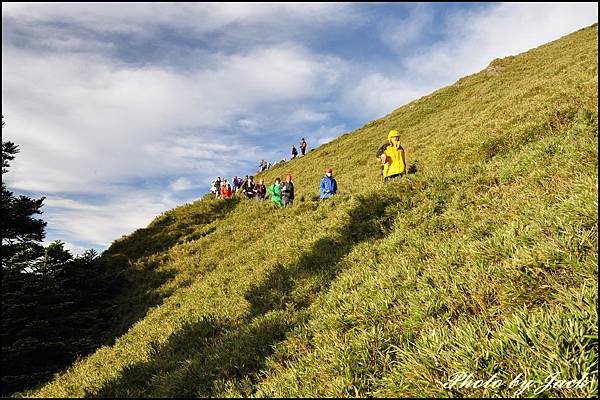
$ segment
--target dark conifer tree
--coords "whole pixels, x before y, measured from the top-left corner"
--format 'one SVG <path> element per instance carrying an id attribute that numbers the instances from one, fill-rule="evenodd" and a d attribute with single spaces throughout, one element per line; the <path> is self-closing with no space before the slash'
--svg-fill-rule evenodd
<path id="1" fill-rule="evenodd" d="M 44 229 L 47 223 L 33 216 L 42 214 L 41 208 L 46 197 L 35 199 L 22 195 L 17 198 L 6 186 L 4 182 L 4 175 L 8 172 L 9 162 L 13 160 L 19 149 L 12 141 L 2 142 L 2 185 L 1 204 L 2 222 L 1 226 L 2 242 L 2 268 L 21 269 L 28 267 L 32 262 L 43 254 L 43 248 L 40 243 L 45 238 Z"/>

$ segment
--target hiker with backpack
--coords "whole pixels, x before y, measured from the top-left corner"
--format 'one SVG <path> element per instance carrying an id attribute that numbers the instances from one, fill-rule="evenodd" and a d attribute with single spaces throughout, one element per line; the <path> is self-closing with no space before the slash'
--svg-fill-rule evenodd
<path id="1" fill-rule="evenodd" d="M 286 181 L 281 184 L 281 200 L 284 207 L 290 207 L 293 205 L 294 195 L 294 187 L 292 181 L 292 177 L 289 173 L 286 177 Z"/>
<path id="2" fill-rule="evenodd" d="M 304 138 L 302 138 L 300 144 L 300 148 L 302 156 L 304 156 L 306 151 L 307 144 Z"/>
<path id="3" fill-rule="evenodd" d="M 320 185 L 320 190 L 321 194 L 320 197 L 322 200 L 330 198 L 333 195 L 337 193 L 337 183 L 335 179 L 332 175 L 332 168 L 325 168 L 325 175 L 322 179 Z"/>
<path id="4" fill-rule="evenodd" d="M 279 207 L 282 207 L 281 194 L 281 190 L 280 179 L 278 176 L 276 179 L 275 177 L 275 181 L 269 188 L 269 197 L 270 195 L 272 201 L 276 203 Z"/>
<path id="5" fill-rule="evenodd" d="M 384 183 L 401 176 L 406 175 L 406 164 L 404 148 L 400 144 L 400 135 L 399 131 L 394 129 L 388 133 L 388 143 L 384 144 L 376 153 L 376 157 L 381 161 L 383 178 L 384 178 Z"/>
<path id="6" fill-rule="evenodd" d="M 264 179 L 265 178 L 261 177 L 258 184 L 255 185 L 255 190 L 254 188 L 255 193 L 255 197 L 257 201 L 263 201 L 265 197 L 266 193 L 266 187 L 264 183 Z"/>
<path id="7" fill-rule="evenodd" d="M 253 176 L 249 176 L 248 178 L 243 184 L 241 188 L 243 192 L 246 196 L 248 199 L 252 199 L 255 195 L 254 188 L 255 190 L 255 184 L 253 181 Z"/>

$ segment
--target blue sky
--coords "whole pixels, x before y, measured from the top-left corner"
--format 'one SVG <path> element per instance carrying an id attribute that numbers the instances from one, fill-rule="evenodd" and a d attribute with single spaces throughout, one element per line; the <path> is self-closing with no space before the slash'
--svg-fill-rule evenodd
<path id="1" fill-rule="evenodd" d="M 491 60 L 523 52 L 597 22 L 598 3 L 92 3 L 2 3 L 2 106 L 4 118 L 3 140 L 15 141 L 21 150 L 4 179 L 12 191 L 36 197 L 46 196 L 43 218 L 48 222 L 46 241 L 61 240 L 76 254 L 87 248 L 105 250 L 114 239 L 145 226 L 160 213 L 187 202 L 195 201 L 207 192 L 211 177 L 252 174 L 262 158 L 273 161 L 289 157 L 290 147 L 305 136 L 310 149 L 357 128 L 409 102 L 486 67 Z"/>

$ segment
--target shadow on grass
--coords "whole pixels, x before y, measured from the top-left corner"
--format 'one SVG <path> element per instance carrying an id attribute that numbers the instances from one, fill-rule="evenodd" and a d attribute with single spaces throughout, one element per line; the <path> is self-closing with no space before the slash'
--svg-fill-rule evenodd
<path id="1" fill-rule="evenodd" d="M 274 346 L 302 321 L 305 309 L 311 304 L 316 294 L 327 288 L 342 269 L 341 259 L 358 243 L 371 239 L 381 238 L 387 231 L 387 219 L 385 211 L 391 200 L 375 195 L 359 198 L 359 203 L 349 214 L 349 221 L 326 238 L 317 240 L 309 250 L 295 264 L 287 266 L 279 265 L 260 283 L 250 289 L 245 295 L 251 306 L 251 311 L 241 323 L 231 324 L 202 321 L 189 325 L 170 337 L 168 341 L 148 362 L 128 367 L 119 378 L 107 384 L 91 396 L 110 397 L 130 396 L 141 397 L 151 396 L 166 397 L 193 396 L 208 397 L 221 395 L 228 382 L 235 392 L 247 396 L 252 394 L 260 371 L 264 368 L 267 357 L 273 353 Z"/>

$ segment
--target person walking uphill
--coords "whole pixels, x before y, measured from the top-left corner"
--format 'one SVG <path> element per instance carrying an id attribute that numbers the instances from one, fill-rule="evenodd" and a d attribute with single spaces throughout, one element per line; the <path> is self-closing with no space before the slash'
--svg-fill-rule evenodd
<path id="1" fill-rule="evenodd" d="M 272 201 L 276 203 L 279 207 L 282 207 L 281 194 L 280 178 L 276 177 L 275 181 L 269 188 L 269 194 L 271 198 Z"/>
<path id="2" fill-rule="evenodd" d="M 302 138 L 300 143 L 300 147 L 302 156 L 304 156 L 306 151 L 307 143 L 304 138 Z"/>
<path id="3" fill-rule="evenodd" d="M 291 153 L 291 159 L 295 159 L 298 154 L 296 147 L 293 145 L 292 144 Z"/>
<path id="4" fill-rule="evenodd" d="M 333 195 L 337 193 L 337 183 L 335 179 L 332 175 L 332 168 L 325 168 L 325 177 L 321 180 L 320 187 L 321 194 L 320 197 L 322 199 L 328 199 Z"/>
<path id="5" fill-rule="evenodd" d="M 286 177 L 286 181 L 281 184 L 281 195 L 282 203 L 284 207 L 290 207 L 293 205 L 294 195 L 294 187 L 292 181 L 292 176 L 288 174 Z"/>
<path id="6" fill-rule="evenodd" d="M 402 175 L 406 175 L 406 167 L 405 152 L 403 148 L 400 144 L 400 134 L 398 130 L 391 130 L 388 134 L 388 143 L 384 144 L 376 153 L 376 157 L 380 159 L 383 167 L 382 172 L 385 184 L 392 179 L 396 178 Z"/>

